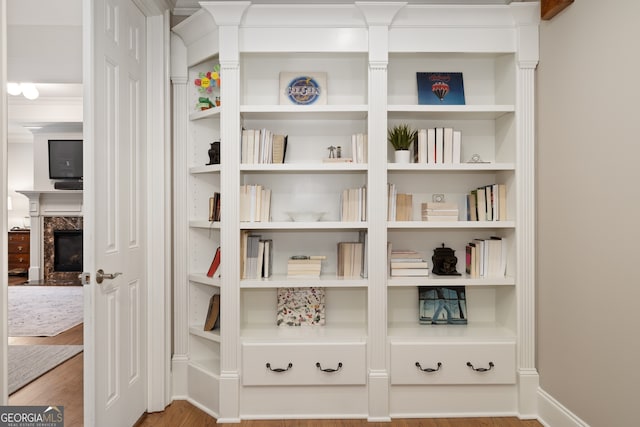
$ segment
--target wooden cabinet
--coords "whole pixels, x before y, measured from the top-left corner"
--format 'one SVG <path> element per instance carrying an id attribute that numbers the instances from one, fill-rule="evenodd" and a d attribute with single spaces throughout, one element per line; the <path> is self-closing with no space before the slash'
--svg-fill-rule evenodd
<path id="1" fill-rule="evenodd" d="M 30 266 L 30 230 L 14 230 L 9 232 L 8 247 L 8 269 L 10 275 L 23 275 L 27 274 Z"/>

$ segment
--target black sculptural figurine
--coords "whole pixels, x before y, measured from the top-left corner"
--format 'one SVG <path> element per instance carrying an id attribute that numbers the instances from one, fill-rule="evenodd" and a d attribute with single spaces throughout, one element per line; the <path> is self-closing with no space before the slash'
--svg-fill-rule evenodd
<path id="1" fill-rule="evenodd" d="M 434 249 L 434 253 L 432 257 L 432 261 L 433 265 L 432 272 L 438 275 L 450 275 L 460 276 L 461 274 L 456 271 L 457 262 L 457 258 L 455 255 L 455 251 L 450 248 L 446 248 L 443 242 L 442 247 Z"/>
<path id="2" fill-rule="evenodd" d="M 211 147 L 208 151 L 209 159 L 209 163 L 206 165 L 220 164 L 220 141 L 215 141 L 209 145 L 211 145 Z"/>

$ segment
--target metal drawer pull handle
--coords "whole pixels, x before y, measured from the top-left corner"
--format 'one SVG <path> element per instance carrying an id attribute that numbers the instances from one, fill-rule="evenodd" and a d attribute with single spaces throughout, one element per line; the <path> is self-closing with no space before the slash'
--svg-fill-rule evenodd
<path id="1" fill-rule="evenodd" d="M 290 362 L 287 367 L 288 368 L 272 368 L 270 363 L 266 363 L 266 367 L 273 372 L 283 372 L 287 371 L 292 368 L 293 364 Z"/>
<path id="2" fill-rule="evenodd" d="M 323 372 L 331 373 L 339 371 L 342 367 L 343 366 L 342 362 L 339 362 L 337 367 L 336 369 L 328 368 L 323 369 L 321 366 L 320 362 L 317 362 L 315 366 Z"/>
<path id="3" fill-rule="evenodd" d="M 417 362 L 416 361 L 415 366 L 423 372 L 427 372 L 429 373 L 439 371 L 442 365 L 441 361 L 437 363 L 437 368 L 422 368 L 419 362 Z"/>
<path id="4" fill-rule="evenodd" d="M 489 368 L 476 368 L 470 363 L 472 362 L 467 362 L 467 364 L 466 365 L 472 369 L 477 372 L 485 372 L 489 371 L 494 368 L 494 364 L 493 362 L 489 362 Z"/>

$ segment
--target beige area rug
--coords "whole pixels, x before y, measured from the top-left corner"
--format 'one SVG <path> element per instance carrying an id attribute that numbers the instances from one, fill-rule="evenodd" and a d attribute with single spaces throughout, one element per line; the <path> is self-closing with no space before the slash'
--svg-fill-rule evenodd
<path id="1" fill-rule="evenodd" d="M 9 286 L 8 291 L 8 335 L 12 337 L 23 336 L 54 336 L 83 322 L 83 286 Z"/>
<path id="2" fill-rule="evenodd" d="M 8 345 L 8 388 L 9 394 L 13 393 L 70 358 L 83 351 L 83 345 Z"/>

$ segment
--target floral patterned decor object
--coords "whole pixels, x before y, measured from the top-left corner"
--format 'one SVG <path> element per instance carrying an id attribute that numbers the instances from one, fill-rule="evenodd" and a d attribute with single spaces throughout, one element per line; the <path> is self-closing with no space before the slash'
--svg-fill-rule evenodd
<path id="1" fill-rule="evenodd" d="M 200 96 L 196 108 L 200 110 L 204 110 L 213 107 L 213 103 L 209 97 L 213 94 L 215 88 L 220 88 L 220 65 L 218 64 L 214 66 L 212 71 L 204 72 L 200 72 L 194 82 Z M 219 96 L 215 98 L 219 100 Z"/>
<path id="2" fill-rule="evenodd" d="M 308 287 L 310 288 L 278 288 L 277 295 L 278 299 L 277 306 L 278 310 L 277 315 L 277 326 L 294 326 L 325 325 L 325 292 L 324 288 Z"/>

